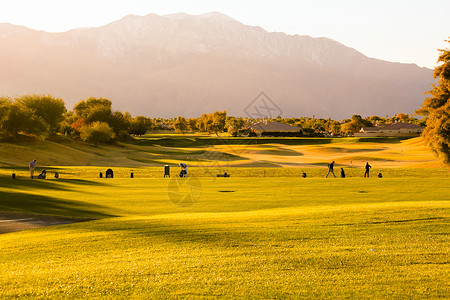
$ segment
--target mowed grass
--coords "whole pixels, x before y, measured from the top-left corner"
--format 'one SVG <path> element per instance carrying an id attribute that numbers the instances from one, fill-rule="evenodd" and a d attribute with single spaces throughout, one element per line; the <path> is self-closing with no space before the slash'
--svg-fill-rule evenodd
<path id="1" fill-rule="evenodd" d="M 99 166 L 116 168 L 121 167 L 140 168 L 161 166 L 167 164 L 176 166 L 180 162 L 185 162 L 194 167 L 246 167 L 273 168 L 290 167 L 295 168 L 326 167 L 327 163 L 335 160 L 338 166 L 347 167 L 363 167 L 368 160 L 374 167 L 385 168 L 439 168 L 441 164 L 432 154 L 421 138 L 248 138 L 214 137 L 199 135 L 147 135 L 131 143 L 120 143 L 113 145 L 104 145 L 94 146 L 78 141 L 65 140 L 58 143 L 46 141 L 12 143 L 0 143 L 0 168 L 20 168 L 26 172 L 29 161 L 35 158 L 38 160 L 38 169 L 56 166 L 72 166 L 94 168 Z"/>
<path id="2" fill-rule="evenodd" d="M 188 136 L 149 135 L 131 144 L 93 146 L 71 141 L 61 143 L 43 142 L 0 144 L 0 211 L 7 211 L 95 219 L 88 222 L 42 228 L 0 235 L 0 298 L 215 298 L 447 298 L 449 294 L 449 221 L 450 175 L 431 154 L 420 139 L 370 138 L 331 139 L 327 138 L 273 139 L 219 138 L 197 135 Z M 46 167 L 50 179 L 58 171 L 60 179 L 30 180 L 27 165 L 32 158 L 38 158 L 37 173 Z M 335 173 L 343 166 L 347 179 L 325 178 L 327 162 L 337 161 Z M 191 179 L 176 178 L 181 160 L 189 163 Z M 172 179 L 162 179 L 164 163 L 172 166 Z M 362 179 L 366 160 L 373 166 L 370 179 Z M 115 179 L 97 178 L 110 167 L 114 170 Z M 231 178 L 216 178 L 223 172 L 231 173 Z M 309 175 L 306 179 L 299 177 L 303 171 Z M 375 177 L 380 171 L 385 176 L 381 179 Z M 18 179 L 10 179 L 13 172 Z"/>
<path id="3" fill-rule="evenodd" d="M 364 179 L 359 177 L 339 179 L 284 177 L 235 177 L 227 178 L 199 177 L 191 179 L 136 178 L 35 180 L 0 178 L 0 210 L 92 218 L 98 219 L 88 222 L 43 228 L 0 235 L 0 298 L 214 298 L 445 298 L 449 296 L 450 177 L 436 174 L 429 176 L 402 176 Z"/>

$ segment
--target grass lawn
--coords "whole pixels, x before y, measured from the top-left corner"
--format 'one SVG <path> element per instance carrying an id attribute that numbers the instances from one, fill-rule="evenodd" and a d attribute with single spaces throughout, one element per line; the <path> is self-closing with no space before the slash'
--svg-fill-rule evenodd
<path id="1" fill-rule="evenodd" d="M 148 135 L 128 144 L 94 146 L 75 141 L 0 143 L 0 211 L 86 219 L 91 221 L 0 234 L 0 298 L 142 298 L 146 299 L 187 298 L 380 298 L 448 298 L 450 275 L 450 176 L 419 138 L 410 139 L 388 138 L 313 138 L 259 139 L 216 137 L 202 135 Z M 38 158 L 37 174 L 46 167 L 48 180 L 30 180 L 27 165 L 32 158 Z M 325 178 L 327 162 L 336 161 L 335 174 L 343 166 L 348 176 L 344 179 Z M 176 178 L 181 160 L 188 163 L 191 177 L 187 179 Z M 104 175 L 107 168 L 114 169 L 115 179 L 99 179 L 100 171 Z M 369 180 L 362 177 L 366 160 L 373 166 Z M 172 165 L 172 178 L 162 179 L 164 164 Z M 214 177 L 225 172 L 231 174 L 230 178 Z M 56 171 L 61 175 L 59 179 L 52 178 Z M 301 178 L 302 172 L 307 172 L 307 178 Z M 381 171 L 384 178 L 375 177 Z"/>
<path id="2" fill-rule="evenodd" d="M 192 179 L 134 178 L 97 179 L 89 177 L 39 180 L 0 178 L 0 210 L 98 219 L 94 221 L 9 233 L 0 235 L 0 298 L 188 298 L 193 297 L 262 298 L 446 298 L 449 294 L 450 177 L 444 173 L 420 170 L 418 176 L 408 174 L 416 171 L 397 169 L 397 176 L 387 176 L 383 179 L 354 177 L 343 179 L 287 176 L 255 177 L 243 172 L 242 176 L 223 178 L 200 176 Z"/>
<path id="3" fill-rule="evenodd" d="M 440 168 L 440 163 L 431 153 L 420 138 L 405 139 L 399 138 L 251 138 L 211 137 L 199 135 L 186 136 L 148 135 L 137 140 L 132 143 L 94 146 L 81 142 L 67 140 L 59 143 L 44 141 L 40 142 L 0 143 L 0 167 L 27 171 L 29 162 L 36 157 L 38 169 L 56 166 L 73 166 L 93 168 L 98 166 L 140 168 L 162 166 L 166 164 L 176 165 L 180 162 L 188 162 L 189 166 L 198 167 L 240 167 L 279 168 L 284 167 L 299 168 L 324 167 L 334 159 L 339 167 L 363 167 L 368 160 L 376 168 Z"/>

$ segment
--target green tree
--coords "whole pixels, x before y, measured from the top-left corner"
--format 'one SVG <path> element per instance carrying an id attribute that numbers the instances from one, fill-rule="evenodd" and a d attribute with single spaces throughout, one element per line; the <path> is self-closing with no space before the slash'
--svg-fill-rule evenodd
<path id="1" fill-rule="evenodd" d="M 372 127 L 373 125 L 369 118 L 364 119 L 359 115 L 353 115 L 351 121 L 344 124 L 341 127 L 342 132 L 344 132 L 348 134 L 352 134 L 358 132 L 359 132 L 362 127 Z"/>
<path id="2" fill-rule="evenodd" d="M 351 135 L 357 132 L 362 128 L 358 126 L 356 122 L 352 121 L 349 122 L 342 125 L 341 126 L 341 131 L 347 134 Z"/>
<path id="3" fill-rule="evenodd" d="M 6 121 L 8 120 L 12 102 L 11 99 L 4 97 L 0 97 L 0 138 L 4 138 L 10 135 L 10 134 L 6 127 Z"/>
<path id="4" fill-rule="evenodd" d="M 61 122 L 60 131 L 62 133 L 65 135 L 71 135 L 74 131 L 74 127 L 73 129 L 72 125 L 76 120 L 76 119 L 73 112 L 71 111 L 69 111 L 64 114 L 64 120 Z"/>
<path id="5" fill-rule="evenodd" d="M 197 119 L 195 118 L 190 118 L 185 121 L 187 121 L 187 125 L 189 129 L 191 132 L 195 132 L 197 129 Z"/>
<path id="6" fill-rule="evenodd" d="M 25 95 L 17 98 L 16 97 L 16 101 L 20 103 L 29 109 L 30 109 L 34 117 L 42 119 L 48 127 L 49 133 L 54 134 L 60 129 L 62 121 L 64 120 L 67 109 L 66 109 L 64 101 L 62 99 L 53 97 L 48 95 Z"/>
<path id="7" fill-rule="evenodd" d="M 208 114 L 202 114 L 200 118 L 198 119 L 197 124 L 197 128 L 201 131 L 205 132 L 208 131 L 209 124 L 213 122 L 212 121 Z"/>
<path id="8" fill-rule="evenodd" d="M 341 131 L 341 125 L 340 123 L 336 121 L 332 121 L 330 127 L 329 131 L 334 135 L 339 135 Z"/>
<path id="9" fill-rule="evenodd" d="M 378 116 L 375 115 L 367 118 L 372 124 L 376 124 L 376 123 L 380 124 L 384 124 L 388 122 L 389 121 Z"/>
<path id="10" fill-rule="evenodd" d="M 427 117 L 426 128 L 423 133 L 423 136 L 426 142 L 439 158 L 443 160 L 444 163 L 450 166 L 450 49 L 440 50 L 440 55 L 437 62 L 441 64 L 434 69 L 434 79 L 439 78 L 438 85 L 432 85 L 432 90 L 428 92 L 431 96 L 426 99 L 421 107 L 415 112 Z"/>
<path id="11" fill-rule="evenodd" d="M 94 98 L 92 97 L 84 101 L 83 100 L 76 104 L 74 108 L 74 111 L 77 117 L 86 119 L 89 122 L 94 122 L 96 121 L 109 123 L 112 115 L 112 108 L 111 110 L 112 103 L 110 100 L 102 98 Z"/>
<path id="12" fill-rule="evenodd" d="M 358 130 L 362 128 L 360 127 L 369 127 L 373 126 L 372 122 L 370 121 L 370 117 L 365 119 L 364 119 L 359 115 L 353 115 L 352 117 L 352 121 L 356 123 L 355 124 L 360 128 Z"/>
<path id="13" fill-rule="evenodd" d="M 33 114 L 33 111 L 19 102 L 4 98 L 0 102 L 0 127 L 3 137 L 17 137 L 20 133 L 29 134 L 33 134 L 45 137 L 48 131 L 48 126 L 43 119 L 40 118 Z"/>
<path id="14" fill-rule="evenodd" d="M 99 122 L 97 121 L 82 127 L 80 136 L 82 140 L 96 145 L 99 143 L 105 143 L 109 142 L 115 138 L 115 135 L 111 127 L 107 123 L 103 122 Z"/>
<path id="15" fill-rule="evenodd" d="M 409 122 L 410 118 L 408 114 L 400 113 L 398 114 L 397 115 L 397 116 L 401 122 L 407 123 Z"/>
<path id="16" fill-rule="evenodd" d="M 233 117 L 227 117 L 226 126 L 227 130 L 230 135 L 235 136 L 235 137 L 240 135 L 240 133 L 244 127 L 245 123 L 245 120 L 241 117 L 237 118 Z"/>
<path id="17" fill-rule="evenodd" d="M 143 135 L 147 133 L 151 128 L 152 122 L 150 119 L 143 116 L 137 116 L 130 121 L 130 125 L 128 131 L 130 134 L 135 135 Z"/>
<path id="18" fill-rule="evenodd" d="M 174 123 L 174 127 L 176 132 L 180 132 L 184 134 L 185 131 L 187 130 L 188 126 L 186 119 L 184 117 L 178 116 L 175 122 Z"/>
<path id="19" fill-rule="evenodd" d="M 211 123 L 210 121 L 208 131 L 213 132 L 218 136 L 218 133 L 223 131 L 225 127 L 226 121 L 226 111 L 221 112 L 217 111 L 211 114 L 210 115 Z"/>
<path id="20" fill-rule="evenodd" d="M 312 136 L 314 133 L 314 129 L 309 127 L 303 127 L 303 131 L 305 135 Z"/>
<path id="21" fill-rule="evenodd" d="M 12 101 L 11 100 L 11 99 L 4 97 L 0 97 L 0 134 L 4 135 L 5 133 L 4 123 L 8 117 Z"/>
<path id="22" fill-rule="evenodd" d="M 110 117 L 109 120 L 108 124 L 112 127 L 113 131 L 117 134 L 124 131 L 128 131 L 129 128 L 132 120 L 131 114 L 127 112 L 123 113 L 119 111 L 114 111 Z"/>

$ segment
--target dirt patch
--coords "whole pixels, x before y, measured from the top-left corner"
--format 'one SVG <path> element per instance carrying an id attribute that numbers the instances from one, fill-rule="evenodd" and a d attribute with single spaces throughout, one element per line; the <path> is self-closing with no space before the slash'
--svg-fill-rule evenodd
<path id="1" fill-rule="evenodd" d="M 88 219 L 74 218 L 54 216 L 20 213 L 10 212 L 0 212 L 0 234 L 38 228 L 46 226 L 69 224 L 90 221 L 94 219 Z"/>

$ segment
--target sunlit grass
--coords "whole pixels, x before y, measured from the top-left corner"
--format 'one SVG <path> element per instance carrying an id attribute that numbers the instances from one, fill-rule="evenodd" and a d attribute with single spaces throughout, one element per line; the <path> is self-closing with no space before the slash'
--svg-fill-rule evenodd
<path id="1" fill-rule="evenodd" d="M 443 168 L 419 139 L 257 139 L 258 143 L 243 138 L 234 144 L 208 135 L 162 135 L 146 136 L 134 144 L 96 147 L 82 143 L 61 144 L 46 142 L 17 145 L 3 144 L 0 150 L 0 211 L 7 211 L 95 219 L 88 222 L 42 228 L 0 235 L 0 298 L 146 298 L 306 298 L 448 298 L 450 178 L 448 169 Z M 28 180 L 28 161 L 38 157 L 38 172 L 46 167 L 48 180 Z M 325 178 L 328 162 L 336 160 L 335 174 L 339 177 L 340 166 L 344 168 L 348 178 Z M 188 162 L 191 179 L 177 178 L 180 161 Z M 371 178 L 363 179 L 365 161 L 372 165 Z M 98 178 L 109 168 L 113 168 L 115 179 Z M 163 164 L 171 165 L 171 178 L 163 178 Z M 181 199 L 190 194 L 189 201 L 175 202 L 174 195 Z M 215 177 L 225 172 L 231 174 L 230 178 Z M 60 179 L 54 179 L 54 172 L 59 172 Z M 375 177 L 382 171 L 383 178 Z M 304 171 L 308 178 L 300 177 Z"/>
<path id="2" fill-rule="evenodd" d="M 320 165 L 324 166 L 334 159 L 338 165 L 357 167 L 362 167 L 367 160 L 382 168 L 409 167 L 440 167 L 440 163 L 432 154 L 420 138 L 406 139 L 384 138 L 372 138 L 368 139 L 356 138 L 259 138 L 255 139 L 247 138 L 216 137 L 204 135 L 148 135 L 130 144 L 105 145 L 95 146 L 80 142 L 69 141 L 61 143 L 43 142 L 12 144 L 2 143 L 0 149 L 0 167 L 17 167 L 21 166 L 26 169 L 29 161 L 38 158 L 38 167 L 59 166 L 85 166 L 128 167 L 133 168 L 165 165 L 170 164 L 176 165 L 180 162 L 188 162 L 190 166 L 201 166 L 278 167 L 314 167 Z"/>
<path id="3" fill-rule="evenodd" d="M 448 268 L 450 178 L 429 176 L 423 178 L 407 177 L 378 179 L 271 178 L 200 178 L 202 193 L 193 206 L 181 207 L 170 202 L 167 189 L 169 181 L 182 179 L 98 179 L 80 180 L 72 179 L 40 181 L 0 179 L 0 209 L 81 217 L 97 217 L 97 221 L 45 228 L 0 235 L 0 298 L 121 298 L 125 297 L 156 298 L 214 297 L 275 298 L 283 297 L 298 298 L 438 298 L 448 296 Z"/>

